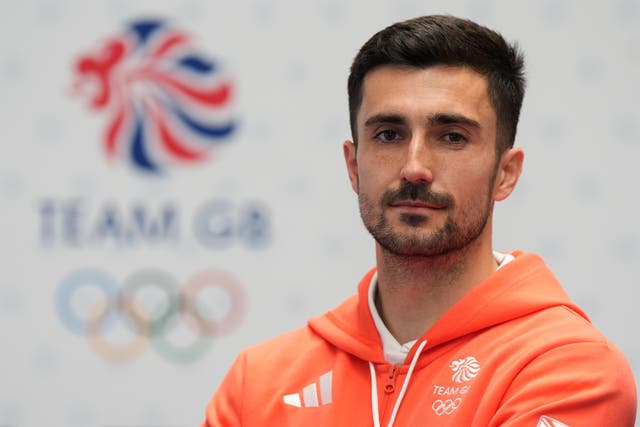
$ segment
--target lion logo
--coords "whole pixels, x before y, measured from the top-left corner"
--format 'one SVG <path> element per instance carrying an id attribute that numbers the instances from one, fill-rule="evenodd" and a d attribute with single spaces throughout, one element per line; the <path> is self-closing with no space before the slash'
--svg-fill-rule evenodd
<path id="1" fill-rule="evenodd" d="M 467 357 L 452 361 L 449 367 L 453 372 L 452 380 L 456 382 L 461 383 L 466 382 L 471 380 L 476 377 L 480 369 L 480 365 L 478 361 L 475 357 L 471 356 L 467 356 Z"/>

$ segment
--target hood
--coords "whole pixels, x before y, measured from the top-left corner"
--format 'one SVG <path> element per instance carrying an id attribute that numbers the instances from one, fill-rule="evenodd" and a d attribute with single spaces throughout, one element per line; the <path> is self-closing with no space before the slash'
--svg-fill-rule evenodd
<path id="1" fill-rule="evenodd" d="M 434 324 L 417 342 L 428 339 L 429 349 L 480 330 L 555 306 L 562 306 L 589 320 L 585 313 L 571 301 L 553 274 L 538 255 L 517 251 L 512 253 L 515 259 L 486 278 L 461 299 Z M 385 363 L 381 342 L 369 309 L 367 293 L 375 269 L 371 269 L 362 279 L 358 287 L 358 294 L 351 297 L 339 306 L 321 316 L 309 320 L 309 327 L 324 339 L 339 348 L 361 359 L 377 363 Z M 407 359 L 411 358 L 411 352 Z"/>

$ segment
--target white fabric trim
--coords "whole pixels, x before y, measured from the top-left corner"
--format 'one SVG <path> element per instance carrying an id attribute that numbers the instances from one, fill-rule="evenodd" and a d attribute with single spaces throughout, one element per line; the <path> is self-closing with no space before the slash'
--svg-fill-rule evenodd
<path id="1" fill-rule="evenodd" d="M 495 258 L 498 265 L 497 269 L 499 269 L 515 259 L 514 256 L 508 253 L 502 253 L 494 251 L 493 253 Z"/>
<path id="2" fill-rule="evenodd" d="M 369 306 L 373 320 L 381 340 L 383 349 L 384 357 L 386 361 L 392 364 L 397 365 L 403 364 L 410 349 L 416 340 L 401 345 L 389 331 L 380 316 L 375 305 L 375 294 L 377 287 L 377 271 L 372 277 L 368 294 L 368 300 Z"/>

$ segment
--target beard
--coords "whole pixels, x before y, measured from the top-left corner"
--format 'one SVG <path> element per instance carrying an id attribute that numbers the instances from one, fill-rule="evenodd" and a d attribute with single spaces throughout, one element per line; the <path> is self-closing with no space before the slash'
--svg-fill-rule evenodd
<path id="1" fill-rule="evenodd" d="M 399 190 L 387 190 L 380 200 L 378 206 L 361 191 L 358 195 L 361 217 L 368 231 L 382 248 L 395 255 L 408 256 L 437 257 L 460 251 L 476 240 L 485 228 L 492 211 L 492 189 L 495 175 L 491 178 L 485 201 L 481 203 L 460 208 L 459 221 L 455 220 L 456 205 L 451 194 L 431 192 L 427 184 L 417 184 L 405 181 Z M 446 211 L 447 216 L 443 225 L 436 228 L 424 226 L 432 220 L 427 215 L 402 213 L 398 219 L 406 226 L 395 227 L 389 223 L 385 215 L 391 203 L 405 200 L 421 201 L 428 204 L 441 207 L 440 210 Z"/>

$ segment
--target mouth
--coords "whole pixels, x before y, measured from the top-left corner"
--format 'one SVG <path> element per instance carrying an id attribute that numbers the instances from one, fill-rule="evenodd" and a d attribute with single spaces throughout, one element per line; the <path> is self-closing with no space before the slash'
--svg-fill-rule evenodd
<path id="1" fill-rule="evenodd" d="M 402 200 L 398 201 L 395 201 L 389 204 L 391 207 L 414 211 L 433 210 L 440 210 L 445 208 L 447 206 L 440 204 L 429 203 L 419 200 Z"/>

